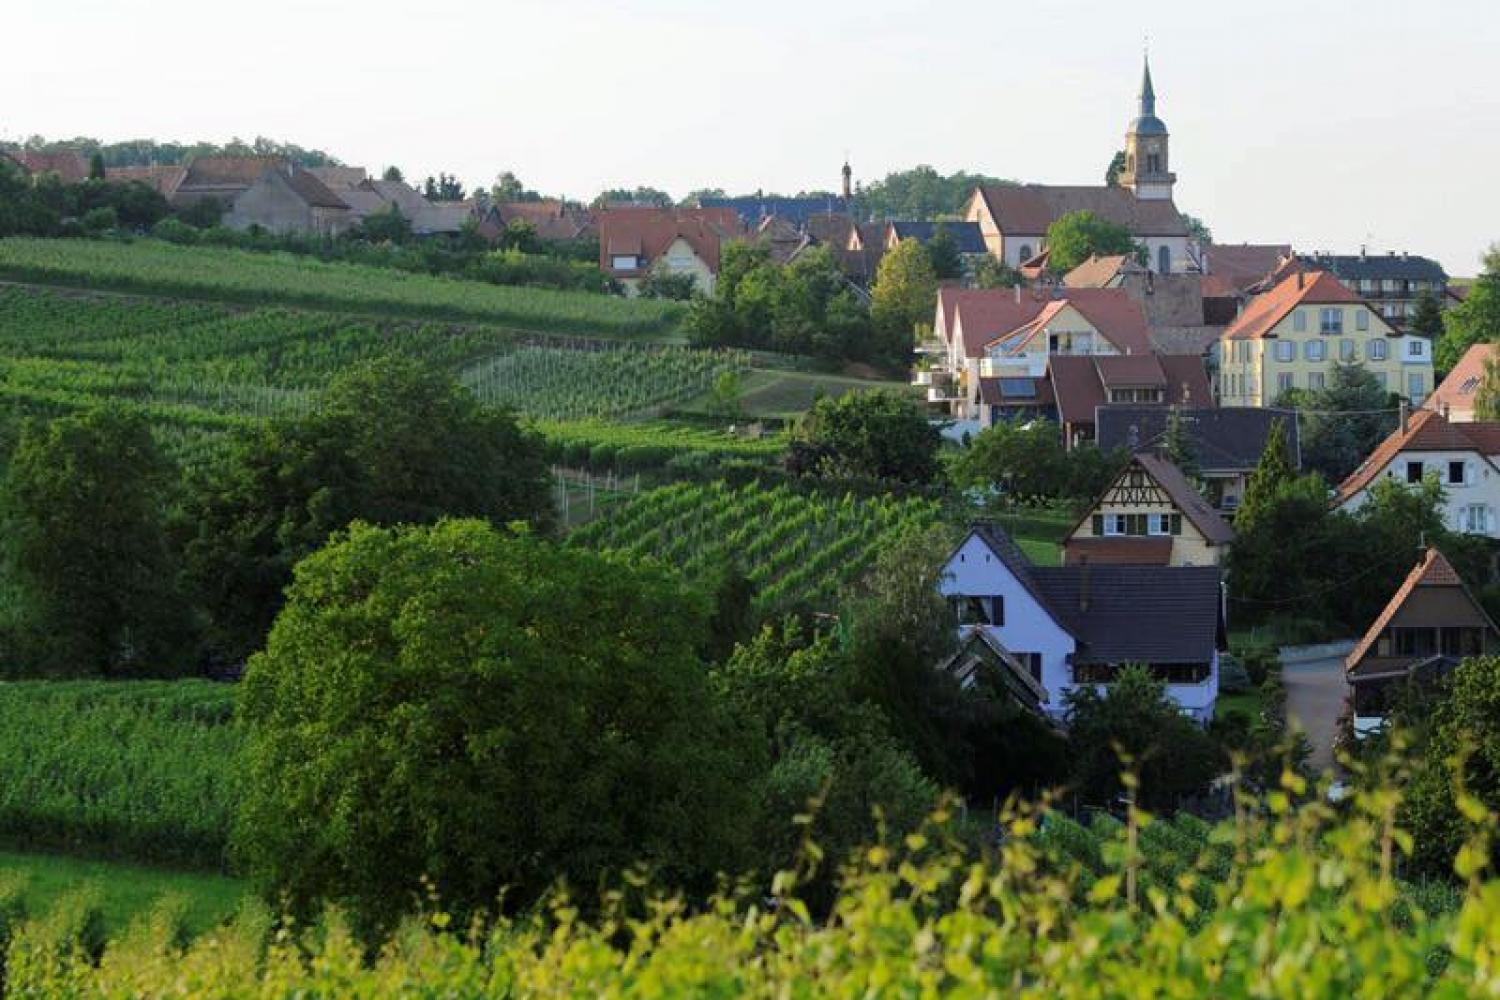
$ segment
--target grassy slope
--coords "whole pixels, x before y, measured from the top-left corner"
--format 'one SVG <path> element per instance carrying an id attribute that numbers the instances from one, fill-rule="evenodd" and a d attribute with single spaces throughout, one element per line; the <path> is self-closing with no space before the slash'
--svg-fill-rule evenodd
<path id="1" fill-rule="evenodd" d="M 134 917 L 145 914 L 166 894 L 178 895 L 187 901 L 187 927 L 196 935 L 231 916 L 250 891 L 247 882 L 225 876 L 43 854 L 0 852 L 0 872 L 18 872 L 25 881 L 25 905 L 30 915 L 45 914 L 59 896 L 86 884 L 99 888 L 108 932 L 112 935 L 125 929 Z"/>
<path id="2" fill-rule="evenodd" d="M 10 237 L 0 241 L 0 278 L 22 282 L 260 305 L 276 303 L 322 309 L 499 324 L 525 330 L 592 335 L 675 338 L 682 307 L 674 303 L 626 299 L 595 294 L 495 285 L 356 264 L 322 262 L 311 258 L 210 247 L 184 247 L 149 239 L 130 243 Z"/>
<path id="3" fill-rule="evenodd" d="M 1061 564 L 1061 540 L 1076 521 L 1076 516 L 1066 508 L 1051 508 L 1016 514 L 993 515 L 992 518 L 1012 536 L 1029 559 L 1036 565 L 1053 566 Z"/>

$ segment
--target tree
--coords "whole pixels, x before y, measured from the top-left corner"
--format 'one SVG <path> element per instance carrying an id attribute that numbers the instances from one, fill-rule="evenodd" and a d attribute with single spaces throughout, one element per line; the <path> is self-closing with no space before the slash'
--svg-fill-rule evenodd
<path id="1" fill-rule="evenodd" d="M 464 200 L 464 187 L 455 177 L 441 172 L 436 179 L 431 176 L 427 177 L 423 189 L 423 195 L 427 200 L 437 202 L 452 202 Z"/>
<path id="2" fill-rule="evenodd" d="M 941 222 L 934 227 L 933 235 L 926 244 L 930 263 L 936 278 L 940 281 L 951 281 L 963 277 L 963 263 L 957 243 L 952 234 Z"/>
<path id="3" fill-rule="evenodd" d="M 1451 370 L 1470 346 L 1476 343 L 1492 343 L 1500 341 L 1500 243 L 1490 247 L 1483 260 L 1483 270 L 1469 287 L 1468 294 L 1462 302 L 1443 313 L 1443 333 L 1437 345 L 1434 362 L 1437 368 L 1443 371 Z"/>
<path id="4" fill-rule="evenodd" d="M 662 299 L 684 301 L 691 299 L 697 291 L 697 283 L 694 275 L 690 273 L 675 273 L 658 264 L 639 280 L 636 290 L 639 297 L 647 299 Z"/>
<path id="5" fill-rule="evenodd" d="M 396 204 L 392 202 L 386 209 L 366 215 L 360 223 L 360 229 L 366 239 L 376 242 L 389 242 L 395 244 L 407 243 L 413 235 L 412 223 L 400 210 Z"/>
<path id="6" fill-rule="evenodd" d="M 1126 169 L 1127 163 L 1126 155 L 1124 150 L 1116 150 L 1108 165 L 1105 174 L 1105 186 L 1110 187 L 1119 187 L 1119 179 Z"/>
<path id="7" fill-rule="evenodd" d="M 357 365 L 332 382 L 310 415 L 261 424 L 238 437 L 220 460 L 192 475 L 179 530 L 185 537 L 188 578 L 212 621 L 215 642 L 224 655 L 239 658 L 258 648 L 280 605 L 294 564 L 356 518 L 379 524 L 428 523 L 447 515 L 484 517 L 498 524 L 524 520 L 545 531 L 552 523 L 553 510 L 544 443 L 505 411 L 482 409 L 473 396 L 451 379 L 404 358 L 386 358 Z"/>
<path id="8" fill-rule="evenodd" d="M 1444 326 L 1442 308 L 1435 295 L 1430 291 L 1424 289 L 1417 297 L 1414 311 L 1409 324 L 1410 329 L 1414 332 L 1433 339 L 1435 343 L 1442 334 Z"/>
<path id="9" fill-rule="evenodd" d="M 147 419 L 137 412 L 112 406 L 42 423 L 24 424 L 5 481 L 3 509 L 8 560 L 21 597 L 19 646 L 26 668 L 51 675 L 141 676 L 178 673 L 185 667 L 191 621 L 177 590 L 178 567 L 165 537 L 165 516 L 174 472 L 155 445 Z"/>
<path id="10" fill-rule="evenodd" d="M 606 208 L 615 204 L 639 205 L 666 208 L 673 207 L 674 201 L 666 191 L 646 186 L 638 186 L 634 189 L 620 188 L 608 189 L 602 192 L 594 199 L 592 206 L 596 209 Z"/>
<path id="11" fill-rule="evenodd" d="M 1104 219 L 1091 211 L 1082 210 L 1068 213 L 1055 220 L 1047 229 L 1046 244 L 1049 251 L 1049 268 L 1060 273 L 1065 273 L 1092 257 L 1124 254 L 1135 255 L 1141 250 L 1127 228 Z"/>
<path id="12" fill-rule="evenodd" d="M 983 174 L 959 171 L 943 176 L 929 165 L 920 165 L 909 170 L 892 172 L 880 180 L 861 188 L 856 198 L 862 218 L 928 220 L 941 216 L 961 213 L 975 187 L 1015 183 Z"/>
<path id="13" fill-rule="evenodd" d="M 1139 801 L 1150 809 L 1173 808 L 1181 797 L 1201 792 L 1220 771 L 1224 761 L 1216 744 L 1201 728 L 1183 714 L 1167 695 L 1165 685 L 1143 666 L 1122 668 L 1102 692 L 1096 685 L 1077 685 L 1065 694 L 1070 756 L 1073 762 L 1073 786 L 1084 801 L 1108 805 L 1121 793 L 1122 751 L 1140 773 Z"/>
<path id="14" fill-rule="evenodd" d="M 872 287 L 870 311 L 872 326 L 880 342 L 882 356 L 909 358 L 917 328 L 931 323 L 936 302 L 938 281 L 927 249 L 915 240 L 905 240 L 884 254 L 878 266 L 876 279 Z"/>
<path id="15" fill-rule="evenodd" d="M 104 159 L 101 153 L 96 151 L 89 158 L 88 179 L 92 181 L 103 181 L 106 177 L 106 169 Z"/>
<path id="16" fill-rule="evenodd" d="M 404 175 L 400 168 L 394 165 L 386 167 L 382 175 L 382 180 L 393 182 L 404 182 Z"/>
<path id="17" fill-rule="evenodd" d="M 1262 454 L 1248 481 L 1236 515 L 1236 523 L 1242 528 L 1251 525 L 1264 514 L 1284 485 L 1296 478 L 1297 473 L 1292 460 L 1286 427 L 1282 419 L 1278 418 L 1271 422 Z"/>
<path id="18" fill-rule="evenodd" d="M 669 571 L 501 530 L 479 521 L 447 521 L 385 530 L 358 523 L 299 565 L 285 607 L 246 675 L 238 711 L 246 730 L 243 803 L 235 834 L 236 849 L 272 899 L 287 901 L 300 918 L 325 901 L 347 908 L 368 942 L 376 940 L 430 888 L 461 921 L 485 908 L 525 908 L 558 879 L 591 888 L 601 876 L 637 863 L 652 864 L 666 883 L 703 889 L 718 870 L 732 870 L 745 854 L 752 779 L 762 770 L 754 742 L 713 697 L 695 649 L 705 633 L 705 603 Z M 607 629 L 578 628 L 582 621 L 609 622 Z"/>
<path id="19" fill-rule="evenodd" d="M 1051 421 L 1037 420 L 1024 424 L 999 422 L 976 435 L 953 468 L 954 481 L 968 487 L 995 490 L 1005 503 L 1069 499 L 1092 499 L 1098 496 L 1123 466 L 1126 457 L 1118 453 L 1105 453 L 1088 443 L 1069 451 L 1064 448 L 1060 429 Z"/>
<path id="20" fill-rule="evenodd" d="M 1357 362 L 1345 363 L 1334 363 L 1324 388 L 1316 390 L 1292 390 L 1284 396 L 1285 402 L 1306 413 L 1301 414 L 1300 443 L 1304 469 L 1320 472 L 1331 483 L 1340 482 L 1356 468 L 1375 447 L 1396 428 L 1397 418 L 1390 394 L 1369 371 Z"/>
<path id="21" fill-rule="evenodd" d="M 1203 220 L 1195 216 L 1182 212 L 1182 217 L 1190 238 L 1201 245 L 1208 245 L 1213 243 L 1212 232 Z"/>
<path id="22" fill-rule="evenodd" d="M 1164 455 L 1192 481 L 1198 478 L 1200 470 L 1195 446 L 1182 420 L 1180 409 L 1174 405 L 1169 412 L 1163 441 Z"/>
<path id="23" fill-rule="evenodd" d="M 992 255 L 986 254 L 974 268 L 973 279 L 975 287 L 983 289 L 1002 288 L 1010 288 L 1022 285 L 1024 280 L 1018 271 Z"/>
<path id="24" fill-rule="evenodd" d="M 868 477 L 914 483 L 929 483 L 938 472 L 937 453 L 942 439 L 917 400 L 907 392 L 888 390 L 861 392 L 852 390 L 839 397 L 819 397 L 797 426 L 794 443 L 800 443 L 816 455 L 815 470 L 826 475 Z"/>
<path id="25" fill-rule="evenodd" d="M 494 201 L 499 203 L 516 202 L 534 202 L 542 200 L 539 193 L 530 189 L 512 172 L 507 170 L 500 173 L 491 187 L 491 196 Z"/>
<path id="26" fill-rule="evenodd" d="M 717 375 L 710 393 L 709 409 L 715 414 L 728 419 L 738 419 L 742 413 L 743 378 L 739 372 L 732 369 L 726 369 Z"/>

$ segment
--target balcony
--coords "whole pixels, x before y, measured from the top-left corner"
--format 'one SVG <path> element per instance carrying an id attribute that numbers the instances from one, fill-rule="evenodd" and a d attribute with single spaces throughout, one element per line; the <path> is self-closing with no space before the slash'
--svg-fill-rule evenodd
<path id="1" fill-rule="evenodd" d="M 927 393 L 927 400 L 931 403 L 945 403 L 959 401 L 963 398 L 958 389 L 950 384 L 931 385 Z"/>
<path id="2" fill-rule="evenodd" d="M 946 355 L 948 351 L 948 346 L 940 340 L 932 339 L 917 344 L 914 349 L 915 353 L 929 355 Z"/>

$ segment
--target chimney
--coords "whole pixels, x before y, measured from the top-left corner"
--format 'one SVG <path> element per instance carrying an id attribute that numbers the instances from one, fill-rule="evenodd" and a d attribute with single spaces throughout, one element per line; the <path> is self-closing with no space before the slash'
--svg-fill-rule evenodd
<path id="1" fill-rule="evenodd" d="M 1079 607 L 1080 612 L 1087 613 L 1090 605 L 1090 570 L 1087 555 L 1080 557 L 1079 563 L 1081 570 L 1080 574 Z"/>
<path id="2" fill-rule="evenodd" d="M 1297 288 L 1300 290 L 1305 287 L 1305 272 L 1299 269 L 1296 274 L 1297 282 Z"/>
<path id="3" fill-rule="evenodd" d="M 1366 260 L 1367 256 L 1367 249 L 1365 244 L 1361 244 L 1359 256 L 1361 261 Z"/>
<path id="4" fill-rule="evenodd" d="M 1409 410 L 1409 404 L 1407 400 L 1403 398 L 1400 403 L 1399 410 L 1399 429 L 1404 434 L 1408 430 Z"/>

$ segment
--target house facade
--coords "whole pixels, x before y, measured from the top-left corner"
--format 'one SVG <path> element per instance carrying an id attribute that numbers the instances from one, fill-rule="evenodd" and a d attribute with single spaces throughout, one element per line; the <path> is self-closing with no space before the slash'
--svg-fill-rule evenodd
<path id="1" fill-rule="evenodd" d="M 641 279 L 658 267 L 670 274 L 684 274 L 692 276 L 696 288 L 705 295 L 713 295 L 722 244 L 746 236 L 732 208 L 692 209 L 673 209 L 630 207 L 604 210 L 597 214 L 600 237 L 600 267 L 633 294 Z"/>
<path id="2" fill-rule="evenodd" d="M 1165 681 L 1169 695 L 1185 713 L 1204 725 L 1211 719 L 1218 692 L 1219 652 L 1224 640 L 1220 570 L 1216 567 L 1093 565 L 1042 567 L 1032 565 L 1010 538 L 993 525 L 975 525 L 947 561 L 939 588 L 954 613 L 961 639 L 967 640 L 976 630 L 1027 668 L 1045 694 L 1045 711 L 1054 718 L 1065 719 L 1067 694 L 1080 686 L 1107 686 L 1125 665 L 1142 664 Z"/>
<path id="3" fill-rule="evenodd" d="M 1466 657 L 1500 653 L 1500 632 L 1448 560 L 1435 548 L 1430 547 L 1345 661 L 1346 678 L 1351 688 L 1355 734 L 1360 737 L 1380 729 L 1399 694 L 1406 685 L 1431 683 L 1449 674 Z"/>
<path id="4" fill-rule="evenodd" d="M 256 226 L 274 233 L 295 232 L 334 236 L 359 222 L 347 204 L 308 171 L 290 165 L 265 170 L 251 185 L 235 196 L 222 224 L 230 228 L 243 230 Z"/>
<path id="5" fill-rule="evenodd" d="M 1398 393 L 1416 406 L 1433 390 L 1432 344 L 1427 337 L 1402 334 L 1366 302 L 1327 272 L 1296 271 L 1281 278 L 1273 288 L 1253 298 L 1223 333 L 1220 346 L 1219 402 L 1224 406 L 1271 406 L 1288 389 L 1316 390 L 1325 386 L 1335 364 L 1356 362 L 1366 367 L 1387 390 Z"/>
<path id="6" fill-rule="evenodd" d="M 1358 255 L 1298 254 L 1298 260 L 1307 268 L 1332 274 L 1349 289 L 1371 304 L 1396 329 L 1404 329 L 1417 308 L 1417 303 L 1424 294 L 1432 296 L 1441 308 L 1447 301 L 1448 276 L 1440 264 L 1428 258 L 1403 252 L 1388 251 L 1385 255 L 1367 254 L 1363 247 Z"/>
<path id="7" fill-rule="evenodd" d="M 1135 454 L 1120 474 L 1075 524 L 1063 542 L 1065 564 L 1095 563 L 1188 566 L 1222 566 L 1235 533 L 1174 464 L 1157 454 L 1146 452 Z"/>
<path id="8" fill-rule="evenodd" d="M 1381 479 L 1390 478 L 1401 484 L 1419 484 L 1429 477 L 1435 477 L 1444 490 L 1444 523 L 1455 532 L 1500 538 L 1500 453 L 1500 422 L 1451 423 L 1434 410 L 1421 410 L 1410 416 L 1337 488 L 1336 505 L 1355 512 L 1369 500 L 1371 488 Z"/>

